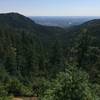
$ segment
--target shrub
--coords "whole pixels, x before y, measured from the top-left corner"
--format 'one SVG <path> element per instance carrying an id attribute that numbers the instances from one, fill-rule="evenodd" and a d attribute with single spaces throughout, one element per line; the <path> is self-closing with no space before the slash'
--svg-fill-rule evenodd
<path id="1" fill-rule="evenodd" d="M 91 88 L 91 85 L 89 81 L 89 77 L 87 73 L 83 71 L 82 71 L 76 67 L 74 66 L 68 66 L 68 68 L 64 71 L 66 72 L 61 72 L 58 74 L 56 79 L 52 80 L 53 81 L 48 84 L 50 84 L 49 86 L 44 93 L 41 98 L 43 98 L 40 100 L 96 100 L 96 97 Z"/>

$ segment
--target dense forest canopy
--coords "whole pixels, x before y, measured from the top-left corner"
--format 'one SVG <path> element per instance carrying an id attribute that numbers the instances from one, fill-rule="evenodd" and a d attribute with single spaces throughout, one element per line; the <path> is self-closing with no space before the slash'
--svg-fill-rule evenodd
<path id="1" fill-rule="evenodd" d="M 10 100 L 12 99 L 8 96 L 36 96 L 42 100 L 99 100 L 100 98 L 100 39 L 99 41 L 100 35 L 99 36 L 100 31 L 100 20 L 93 20 L 80 25 L 67 28 L 54 27 L 48 26 L 43 26 L 35 23 L 35 22 L 28 18 L 24 16 L 17 13 L 9 13 L 7 14 L 0 14 L 0 100 Z"/>

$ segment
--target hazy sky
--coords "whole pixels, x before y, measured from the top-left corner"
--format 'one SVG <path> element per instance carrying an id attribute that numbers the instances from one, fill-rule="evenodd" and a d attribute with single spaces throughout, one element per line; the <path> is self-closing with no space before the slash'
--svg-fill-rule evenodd
<path id="1" fill-rule="evenodd" d="M 25 15 L 30 16 L 100 16 L 100 0 L 0 0 L 0 13 L 14 12 L 18 12 Z"/>

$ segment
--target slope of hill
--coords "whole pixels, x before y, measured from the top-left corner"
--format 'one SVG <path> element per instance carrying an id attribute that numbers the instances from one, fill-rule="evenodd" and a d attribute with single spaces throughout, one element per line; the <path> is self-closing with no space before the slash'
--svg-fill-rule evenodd
<path id="1" fill-rule="evenodd" d="M 37 24 L 33 21 L 26 17 L 17 13 L 9 13 L 7 14 L 0 14 L 0 90 L 0 94 L 6 95 L 23 96 L 38 96 L 46 87 L 44 86 L 44 82 L 48 83 L 47 80 L 51 80 L 54 79 L 59 72 L 64 72 L 65 70 L 68 66 L 66 68 L 66 63 L 70 63 L 75 65 L 77 64 L 76 68 L 80 66 L 82 70 L 86 70 L 90 76 L 90 77 L 94 83 L 95 81 L 98 85 L 100 83 L 99 78 L 100 72 L 98 66 L 99 66 L 100 58 L 99 51 L 100 51 L 98 47 L 91 45 L 93 50 L 89 50 L 92 48 L 86 48 L 89 46 L 87 42 L 88 38 L 87 37 L 83 38 L 79 38 L 78 36 L 83 33 L 89 34 L 90 36 L 94 36 L 97 38 L 96 41 L 96 45 L 99 44 L 100 46 L 100 39 L 99 41 L 100 35 L 99 36 L 100 28 L 100 20 L 93 20 L 82 24 L 78 26 L 74 26 L 69 28 L 64 28 L 48 26 L 45 26 Z M 76 38 L 81 41 L 73 43 Z M 72 46 L 71 44 L 75 44 L 72 48 L 68 47 L 68 44 Z M 69 69 L 69 71 L 72 71 L 72 69 Z M 90 74 L 93 72 L 95 74 Z M 89 49 L 88 51 L 87 53 L 87 49 Z M 84 65 L 85 63 L 85 67 L 83 67 Z M 73 76 L 71 73 L 71 77 Z M 69 41 L 72 40 L 71 42 Z M 94 75 L 93 77 L 91 76 Z"/>
<path id="2" fill-rule="evenodd" d="M 95 20 L 91 20 L 80 25 L 71 27 L 68 29 L 69 28 L 66 29 L 68 33 L 66 34 L 71 34 L 69 36 L 71 37 L 69 38 L 74 38 L 78 36 L 79 34 L 83 33 L 84 29 L 85 30 L 87 31 L 87 35 L 88 34 L 95 37 L 96 39 L 96 43 L 99 44 L 100 44 L 100 19 L 93 19 Z"/>
<path id="3" fill-rule="evenodd" d="M 34 93 L 34 91 L 38 92 L 39 86 L 41 82 L 42 79 L 48 76 L 49 77 L 53 76 L 52 75 L 52 74 L 56 74 L 59 70 L 65 68 L 63 67 L 58 69 L 58 71 L 54 71 L 57 69 L 51 65 L 48 64 L 50 62 L 54 63 L 55 62 L 50 60 L 53 56 L 51 49 L 51 44 L 54 44 L 54 40 L 55 42 L 62 34 L 66 32 L 64 29 L 57 27 L 52 27 L 44 26 L 34 23 L 35 22 L 26 17 L 17 13 L 9 13 L 7 14 L 0 14 L 0 78 L 1 76 L 0 81 L 4 87 L 4 89 L 9 95 L 12 94 L 16 96 L 24 95 L 27 96 L 27 95 L 32 96 Z M 47 44 L 48 48 L 45 48 L 44 43 Z M 61 58 L 59 56 L 59 59 L 57 58 L 60 64 L 60 60 Z M 56 53 L 60 56 L 57 50 Z M 4 83 L 8 83 L 5 86 L 4 85 Z M 58 49 L 56 49 L 60 46 L 54 49 L 60 50 Z M 52 71 L 56 73 L 51 73 Z M 49 70 L 49 68 L 51 66 L 51 67 Z"/>
<path id="4" fill-rule="evenodd" d="M 64 30 L 65 29 L 59 27 L 45 26 L 37 24 L 32 20 L 24 16 L 17 13 L 10 13 L 6 14 L 0 14 L 0 21 L 1 25 L 0 23 L 0 28 L 6 30 L 14 28 L 16 30 L 21 31 L 25 31 L 29 33 L 30 34 L 38 35 L 39 38 L 46 42 L 47 40 L 51 40 L 55 38 L 53 37 L 60 37 L 61 35 L 62 34 L 67 32 Z"/>
<path id="5" fill-rule="evenodd" d="M 0 27 L 5 26 L 6 27 L 19 28 L 19 29 L 22 28 L 27 29 L 31 29 L 34 25 L 35 23 L 28 18 L 24 16 L 17 13 L 9 13 L 5 14 L 0 14 L 0 23 L 3 23 L 1 24 L 0 25 Z"/>

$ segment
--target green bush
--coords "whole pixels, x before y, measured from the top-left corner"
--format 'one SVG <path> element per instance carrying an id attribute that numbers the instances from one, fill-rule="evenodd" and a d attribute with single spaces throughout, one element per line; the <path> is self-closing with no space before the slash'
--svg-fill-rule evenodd
<path id="1" fill-rule="evenodd" d="M 9 94 L 13 95 L 12 94 L 15 96 L 31 96 L 32 94 L 32 89 L 31 88 L 24 85 L 17 79 L 12 79 L 9 84 L 8 86 L 8 90 Z"/>
<path id="2" fill-rule="evenodd" d="M 0 100 L 12 100 L 14 98 L 11 96 L 2 96 L 1 98 L 0 96 Z"/>
<path id="3" fill-rule="evenodd" d="M 89 78 L 87 73 L 80 70 L 76 67 L 72 66 L 69 66 L 66 70 L 65 72 L 62 72 L 58 74 L 56 79 L 55 79 L 51 82 L 49 83 L 48 87 L 44 93 L 45 94 L 42 94 L 41 100 L 97 100 L 96 97 L 91 88 L 91 84 L 89 82 Z"/>
<path id="4" fill-rule="evenodd" d="M 7 96 L 8 94 L 8 93 L 5 86 L 2 84 L 0 84 L 0 96 Z"/>
<path id="5" fill-rule="evenodd" d="M 12 100 L 12 96 L 8 96 L 7 86 L 4 86 L 4 84 L 0 84 L 0 100 Z"/>

